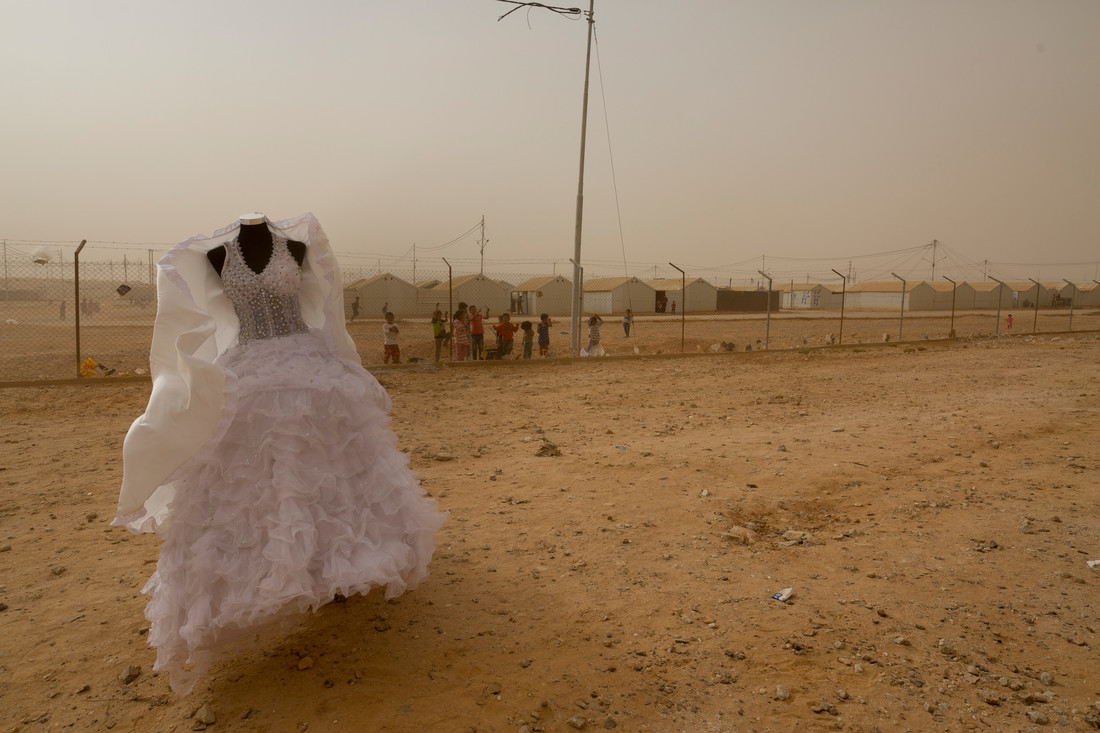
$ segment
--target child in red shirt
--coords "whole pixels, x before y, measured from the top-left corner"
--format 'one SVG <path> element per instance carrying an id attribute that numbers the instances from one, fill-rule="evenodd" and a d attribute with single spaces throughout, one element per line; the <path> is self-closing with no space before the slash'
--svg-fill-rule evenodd
<path id="1" fill-rule="evenodd" d="M 499 357 L 503 358 L 511 353 L 513 349 L 514 335 L 519 329 L 515 324 L 511 323 L 509 314 L 502 314 L 502 320 L 495 328 L 501 343 L 500 352 Z"/>

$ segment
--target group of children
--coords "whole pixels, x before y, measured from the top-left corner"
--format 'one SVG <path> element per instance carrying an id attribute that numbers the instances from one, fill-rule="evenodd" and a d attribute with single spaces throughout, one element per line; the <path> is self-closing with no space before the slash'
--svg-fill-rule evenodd
<path id="1" fill-rule="evenodd" d="M 460 302 L 453 315 L 451 333 L 447 332 L 442 312 L 438 309 L 433 313 L 432 323 L 436 344 L 435 360 L 439 361 L 443 346 L 453 335 L 456 361 L 488 359 L 484 343 L 484 318 L 488 310 L 484 314 L 475 306 Z M 500 313 L 494 328 L 497 343 L 495 357 L 501 360 L 512 354 L 517 333 L 522 331 L 523 359 L 531 359 L 536 338 L 536 327 L 529 321 L 522 321 L 518 327 L 512 323 L 510 313 Z M 549 356 L 549 338 L 552 321 L 548 314 L 543 313 L 537 326 L 537 338 L 540 356 Z M 520 358 L 518 354 L 513 358 Z"/>
<path id="2" fill-rule="evenodd" d="M 484 345 L 485 321 L 488 309 L 483 313 L 475 306 L 460 302 L 453 315 L 450 333 L 441 310 L 435 309 L 431 322 L 435 347 L 435 361 L 439 362 L 453 335 L 456 361 L 489 359 Z M 550 329 L 553 323 L 548 314 L 542 313 L 537 324 L 525 320 L 516 327 L 508 313 L 500 313 L 494 328 L 497 343 L 494 358 L 503 359 L 513 354 L 516 333 L 522 332 L 522 359 L 531 359 L 537 339 L 539 357 L 550 357 Z M 399 330 L 394 313 L 386 310 L 383 328 L 383 364 L 400 364 Z M 588 318 L 589 338 L 586 353 L 593 354 L 600 341 L 600 327 L 604 320 L 596 314 Z M 623 320 L 624 331 L 628 337 L 633 314 L 628 310 Z M 518 353 L 513 358 L 521 358 Z"/>

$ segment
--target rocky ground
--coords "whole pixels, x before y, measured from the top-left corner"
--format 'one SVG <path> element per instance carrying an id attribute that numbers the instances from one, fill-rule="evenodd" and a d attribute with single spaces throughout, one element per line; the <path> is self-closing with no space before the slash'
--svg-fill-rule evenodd
<path id="1" fill-rule="evenodd" d="M 451 514 L 440 533 L 431 576 L 419 589 L 387 603 L 377 593 L 327 605 L 296 632 L 215 667 L 186 699 L 170 693 L 166 678 L 153 672 L 140 591 L 157 558 L 157 539 L 109 527 L 121 473 L 121 438 L 148 398 L 148 382 L 0 389 L 0 730 L 280 731 L 758 731 L 1091 730 L 1100 726 L 1098 573 L 1086 561 L 1100 559 L 1100 337 L 1078 334 L 820 350 L 401 368 L 377 372 L 394 399 L 393 427 L 426 487 Z"/>

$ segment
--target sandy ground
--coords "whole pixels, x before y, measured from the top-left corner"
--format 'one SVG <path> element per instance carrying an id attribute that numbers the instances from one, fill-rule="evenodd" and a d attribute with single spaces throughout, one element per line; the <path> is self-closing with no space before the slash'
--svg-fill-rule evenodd
<path id="1" fill-rule="evenodd" d="M 147 382 L 0 389 L 0 731 L 286 731 L 868 731 L 1093 729 L 1099 725 L 1099 574 L 1085 563 L 1100 558 L 1100 336 L 1083 334 L 748 354 L 413 367 L 376 372 L 395 400 L 392 426 L 426 487 L 449 512 L 426 583 L 390 603 L 377 593 L 327 605 L 294 633 L 218 666 L 186 699 L 170 693 L 166 677 L 153 673 L 140 590 L 156 562 L 158 540 L 109 527 L 120 477 L 122 437 L 149 397 Z M 789 586 L 794 593 L 785 604 L 770 597 Z"/>

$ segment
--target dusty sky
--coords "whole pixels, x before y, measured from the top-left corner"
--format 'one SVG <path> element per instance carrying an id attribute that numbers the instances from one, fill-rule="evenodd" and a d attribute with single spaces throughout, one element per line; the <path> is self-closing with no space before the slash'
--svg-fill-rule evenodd
<path id="1" fill-rule="evenodd" d="M 491 0 L 253 2 L 216 0 L 69 2 L 0 0 L 0 233 L 17 253 L 41 242 L 90 241 L 104 255 L 112 242 L 133 243 L 132 253 L 214 229 L 253 209 L 281 218 L 314 211 L 347 264 L 409 266 L 414 241 L 421 270 L 440 267 L 444 255 L 460 270 L 478 269 L 478 231 L 461 236 L 486 216 L 486 269 L 507 272 L 563 271 L 573 253 L 586 23 L 537 9 L 496 20 L 512 6 Z M 999 276 L 1092 279 L 1100 268 L 1100 7 L 1098 0 L 664 0 L 596 0 L 582 258 L 591 274 L 647 274 L 673 275 L 668 260 L 715 280 L 749 278 L 761 266 L 781 280 L 852 268 L 860 279 L 930 276 L 932 240 L 937 240 L 937 272 L 974 279 L 984 265 Z"/>

